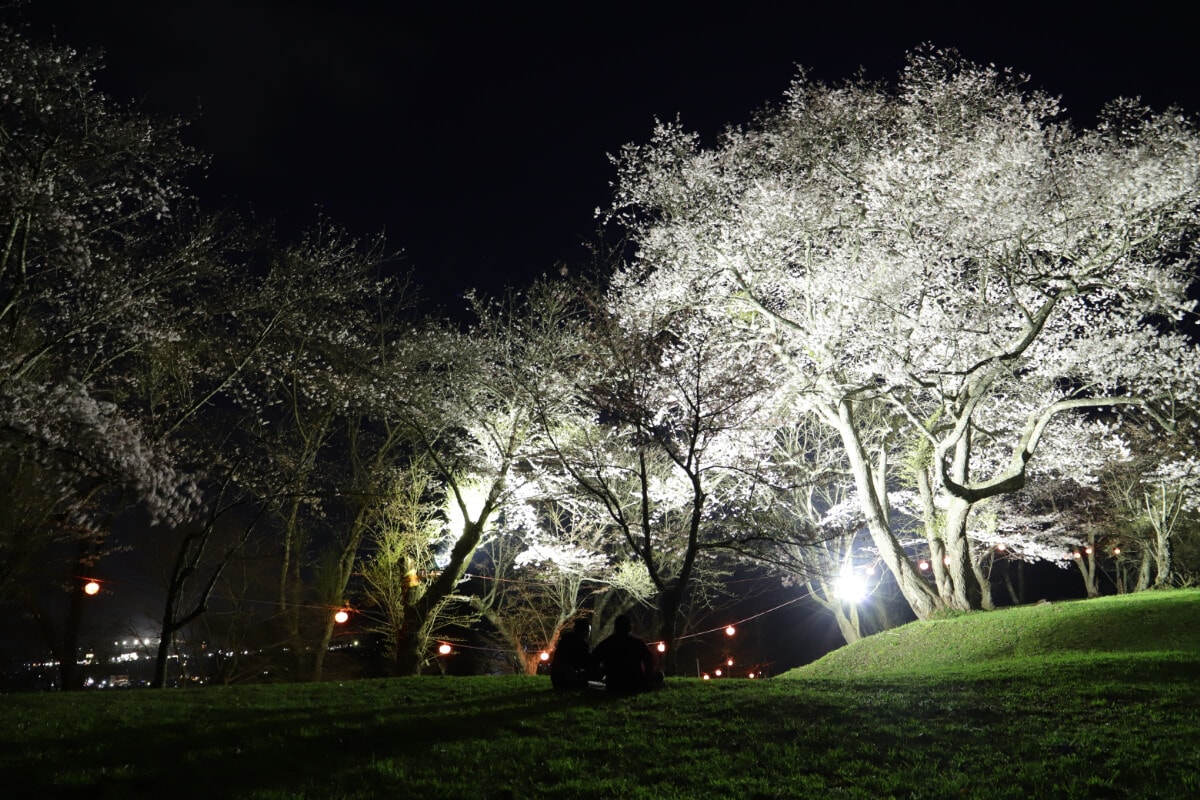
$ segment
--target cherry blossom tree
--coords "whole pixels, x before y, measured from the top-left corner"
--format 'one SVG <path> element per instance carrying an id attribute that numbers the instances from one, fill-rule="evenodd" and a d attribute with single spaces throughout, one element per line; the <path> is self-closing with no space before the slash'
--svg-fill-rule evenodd
<path id="1" fill-rule="evenodd" d="M 553 494 L 534 499 L 533 527 L 505 530 L 485 547 L 486 562 L 472 569 L 483 579 L 484 587 L 471 595 L 471 604 L 496 631 L 505 649 L 511 654 L 514 665 L 527 674 L 536 673 L 541 653 L 552 649 L 560 633 L 578 616 L 590 616 L 600 631 L 616 615 L 648 602 L 656 591 L 643 563 L 627 554 L 594 504 L 562 502 L 561 481 L 549 480 Z"/>
<path id="2" fill-rule="evenodd" d="M 168 344 L 178 335 L 182 310 L 172 300 L 181 285 L 190 284 L 197 269 L 186 247 L 173 240 L 173 217 L 187 203 L 179 178 L 198 158 L 178 140 L 178 123 L 156 121 L 116 105 L 93 87 L 96 63 L 64 47 L 34 43 L 5 27 L 0 27 L 0 292 L 0 425 L 6 448 L 54 465 L 65 481 L 102 481 L 132 494 L 159 519 L 178 519 L 194 501 L 187 476 L 176 473 L 169 453 L 145 434 L 137 418 L 116 403 L 129 355 Z"/>
<path id="3" fill-rule="evenodd" d="M 768 344 L 801 412 L 814 415 L 841 438 L 871 538 L 915 613 L 924 619 L 943 606 L 978 609 L 984 600 L 968 539 L 968 517 L 979 502 L 1020 489 L 1054 419 L 1086 409 L 1163 399 L 1193 400 L 1198 349 L 1181 331 L 1194 306 L 1186 294 L 1193 277 L 1200 169 L 1200 136 L 1182 111 L 1152 112 L 1128 100 L 1111 103 L 1092 130 L 1065 121 L 1060 103 L 1010 71 L 968 63 L 953 52 L 915 52 L 894 86 L 857 79 L 829 86 L 799 75 L 778 109 L 743 129 L 730 129 L 708 150 L 677 124 L 659 124 L 649 145 L 625 147 L 617 160 L 620 178 L 609 217 L 626 227 L 638 248 L 637 260 L 619 279 L 725 317 L 739 328 L 730 345 Z M 935 499 L 934 535 L 949 564 L 943 581 L 926 582 L 892 529 L 887 508 L 886 439 L 897 424 L 904 435 L 924 442 L 929 496 Z M 887 411 L 888 429 L 873 428 L 880 406 Z"/>
<path id="4" fill-rule="evenodd" d="M 105 551 L 109 526 L 130 505 L 139 506 L 153 522 L 177 524 L 195 510 L 198 500 L 195 478 L 180 462 L 173 438 L 155 436 L 132 387 L 141 376 L 138 368 L 176 345 L 199 310 L 185 299 L 208 273 L 209 227 L 197 223 L 181 179 L 200 159 L 180 142 L 178 122 L 154 120 L 114 103 L 93 86 L 97 63 L 65 47 L 32 42 L 7 27 L 0 27 L 0 329 L 0 460 L 27 477 L 35 471 L 50 503 L 51 523 L 37 528 L 41 541 L 24 543 L 46 547 L 63 535 L 75 541 L 72 575 L 86 574 Z M 70 675 L 83 605 L 82 581 L 68 581 L 69 611 L 56 636 L 66 688 L 77 688 L 77 675 Z M 38 609 L 36 615 L 49 631 L 51 618 Z"/>
<path id="5" fill-rule="evenodd" d="M 721 548 L 736 536 L 732 510 L 746 507 L 760 482 L 759 472 L 773 437 L 773 386 L 767 378 L 771 364 L 769 351 L 753 344 L 735 349 L 726 347 L 734 324 L 727 313 L 713 312 L 667 293 L 658 294 L 628 273 L 617 276 L 604 298 L 592 303 L 586 331 L 586 357 L 576 361 L 575 391 L 591 418 L 572 417 L 575 426 L 550 430 L 560 464 L 573 481 L 576 493 L 601 508 L 613 533 L 642 562 L 657 592 L 654 599 L 668 671 L 674 671 L 675 644 L 683 608 Z"/>
<path id="6" fill-rule="evenodd" d="M 854 493 L 854 485 L 836 436 L 803 416 L 798 424 L 779 430 L 771 460 L 769 499 L 761 499 L 745 516 L 752 531 L 738 538 L 737 551 L 783 575 L 785 584 L 803 587 L 813 601 L 831 615 L 847 644 L 892 625 L 888 604 L 890 592 L 876 568 L 877 554 L 870 542 L 865 540 L 865 523 Z M 910 533 L 903 543 L 915 555 L 921 552 L 919 536 Z"/>
<path id="7" fill-rule="evenodd" d="M 406 351 L 379 372 L 389 416 L 404 431 L 411 448 L 436 479 L 436 494 L 443 499 L 445 532 L 436 557 L 437 569 L 423 576 L 405 606 L 396 665 L 401 674 L 416 674 L 425 661 L 430 631 L 447 603 L 461 599 L 459 587 L 476 553 L 502 513 L 513 528 L 527 524 L 519 518 L 536 486 L 548 446 L 546 430 L 571 410 L 565 364 L 579 354 L 578 342 L 568 321 L 575 309 L 557 288 L 541 282 L 524 294 L 498 303 L 476 302 L 477 323 L 465 333 L 434 322 L 419 328 L 409 339 Z"/>
<path id="8" fill-rule="evenodd" d="M 1197 455 L 1197 435 L 1193 417 L 1188 416 L 1167 432 L 1157 431 L 1147 426 L 1134 427 L 1131 432 L 1132 453 L 1130 458 L 1108 470 L 1102 478 L 1101 485 L 1108 498 L 1110 536 L 1122 550 L 1125 562 L 1132 557 L 1140 562 L 1136 579 L 1121 582 L 1125 588 L 1136 591 L 1173 585 L 1176 579 L 1174 553 L 1179 535 L 1200 510 L 1200 459 Z"/>
<path id="9" fill-rule="evenodd" d="M 409 457 L 407 430 L 392 416 L 383 373 L 410 350 L 412 298 L 405 274 L 397 273 L 380 240 L 362 245 L 328 222 L 320 223 L 297 241 L 270 254 L 241 306 L 229 312 L 232 329 L 239 331 L 235 373 L 219 387 L 257 425 L 240 445 L 248 455 L 239 479 L 260 491 L 258 502 L 268 506 L 280 535 L 281 553 L 278 605 L 299 676 L 319 681 L 335 624 L 335 611 L 345 604 L 348 585 L 375 508 L 387 501 L 391 471 Z"/>

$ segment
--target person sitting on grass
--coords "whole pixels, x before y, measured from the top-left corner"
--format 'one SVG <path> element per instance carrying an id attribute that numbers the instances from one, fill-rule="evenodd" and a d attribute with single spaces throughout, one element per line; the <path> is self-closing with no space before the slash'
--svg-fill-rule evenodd
<path id="1" fill-rule="evenodd" d="M 598 673 L 602 675 L 607 689 L 611 692 L 629 693 L 648 690 L 662 684 L 663 678 L 662 673 L 655 670 L 653 655 L 645 642 L 631 634 L 632 624 L 628 616 L 622 614 L 614 620 L 614 633 L 599 644 L 593 654 Z"/>
<path id="2" fill-rule="evenodd" d="M 554 649 L 550 666 L 551 683 L 554 689 L 560 691 L 586 689 L 591 672 L 592 660 L 589 643 L 590 635 L 590 622 L 586 619 L 580 618 L 575 621 L 573 629 L 561 633 Z"/>

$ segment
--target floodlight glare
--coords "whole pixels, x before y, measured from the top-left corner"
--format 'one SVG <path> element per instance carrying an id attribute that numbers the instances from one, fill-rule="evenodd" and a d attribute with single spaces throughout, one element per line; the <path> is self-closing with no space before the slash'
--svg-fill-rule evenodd
<path id="1" fill-rule="evenodd" d="M 867 596 L 868 588 L 866 578 L 862 575 L 849 570 L 839 575 L 834 584 L 834 595 L 841 601 L 853 604 L 859 603 Z"/>

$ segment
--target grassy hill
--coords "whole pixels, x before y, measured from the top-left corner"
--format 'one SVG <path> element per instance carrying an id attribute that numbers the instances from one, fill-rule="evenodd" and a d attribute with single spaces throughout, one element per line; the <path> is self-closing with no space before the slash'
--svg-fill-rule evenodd
<path id="1" fill-rule="evenodd" d="M 520 798 L 1125 798 L 1200 797 L 1200 656 L 1197 651 L 1200 592 L 1190 591 L 1006 610 L 918 624 L 870 639 L 774 681 L 670 679 L 665 690 L 618 699 L 601 692 L 564 696 L 552 692 L 545 678 L 422 678 L 297 685 L 0 696 L 0 789 L 5 797 L 92 798 Z"/>
<path id="2" fill-rule="evenodd" d="M 1200 666 L 1200 590 L 1183 590 L 1108 597 L 1085 601 L 1046 603 L 908 624 L 844 647 L 809 665 L 790 672 L 788 678 L 836 678 L 901 676 L 972 675 L 977 677 L 1034 674 L 1045 669 L 1095 668 L 1103 661 L 1107 670 L 1184 669 Z"/>

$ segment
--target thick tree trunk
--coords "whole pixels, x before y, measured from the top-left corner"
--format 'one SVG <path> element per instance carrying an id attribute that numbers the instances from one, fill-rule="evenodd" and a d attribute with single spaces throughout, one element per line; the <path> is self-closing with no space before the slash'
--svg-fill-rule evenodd
<path id="1" fill-rule="evenodd" d="M 451 551 L 445 567 L 428 585 L 410 589 L 414 600 L 405 604 L 401 639 L 397 647 L 395 665 L 398 676 L 418 675 L 425 661 L 425 650 L 439 611 L 449 598 L 463 575 L 481 540 L 485 524 L 493 512 L 503 486 L 503 474 L 493 484 L 477 520 L 465 522 L 463 531 Z"/>
<path id="2" fill-rule="evenodd" d="M 885 564 L 893 575 L 902 594 L 918 619 L 928 619 L 942 606 L 942 602 L 920 573 L 889 528 L 885 507 L 886 497 L 881 498 L 877 492 L 871 469 L 854 422 L 852 410 L 848 401 L 842 401 L 835 414 L 830 414 L 830 421 L 835 422 L 846 451 L 869 532 Z"/>
<path id="3" fill-rule="evenodd" d="M 831 609 L 841 634 L 847 645 L 862 638 L 861 628 L 857 606 L 851 604 L 849 616 L 847 615 L 841 603 L 836 603 Z"/>
<path id="4" fill-rule="evenodd" d="M 663 656 L 663 672 L 668 675 L 677 675 L 678 662 L 675 644 L 678 631 L 678 617 L 682 602 L 682 585 L 677 582 L 672 587 L 660 593 L 659 610 L 661 619 L 659 632 L 661 641 L 665 644 L 666 650 Z"/>
<path id="5" fill-rule="evenodd" d="M 404 622 L 395 655 L 395 671 L 398 676 L 410 676 L 419 675 L 424 664 L 426 645 L 428 641 L 426 617 L 422 614 L 418 604 L 405 606 Z"/>
<path id="6" fill-rule="evenodd" d="M 1100 591 L 1098 585 L 1098 574 L 1096 560 L 1095 535 L 1089 535 L 1087 545 L 1083 552 L 1079 554 L 1075 561 L 1083 579 L 1086 594 L 1089 599 L 1100 597 Z"/>
<path id="7" fill-rule="evenodd" d="M 819 586 L 810 581 L 806 582 L 809 596 L 832 615 L 845 642 L 849 644 L 862 638 L 861 623 L 857 606 L 852 604 L 848 616 L 842 602 L 832 596 L 831 589 L 824 580 L 818 582 Z"/>
<path id="8" fill-rule="evenodd" d="M 1173 578 L 1173 556 L 1170 532 L 1166 530 L 1166 526 L 1156 528 L 1156 544 L 1154 551 L 1156 575 L 1154 581 L 1154 588 L 1164 588 L 1170 586 Z"/>
<path id="9" fill-rule="evenodd" d="M 1148 548 L 1143 547 L 1142 558 L 1137 583 L 1134 591 L 1139 592 L 1147 590 L 1151 583 L 1153 557 Z"/>
<path id="10" fill-rule="evenodd" d="M 946 565 L 950 594 L 941 596 L 942 602 L 948 607 L 963 611 L 983 609 L 983 592 L 975 570 L 974 561 L 966 531 L 971 504 L 956 497 L 951 499 L 944 518 L 943 539 L 946 545 L 945 558 L 950 562 Z"/>

